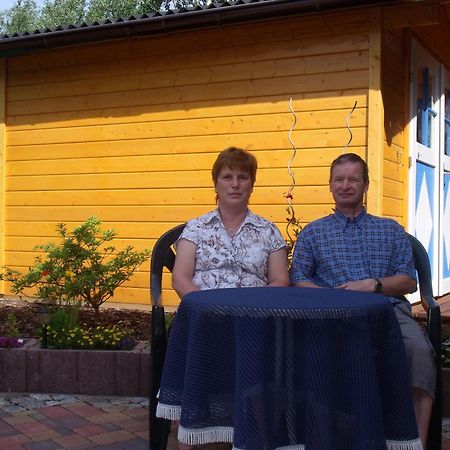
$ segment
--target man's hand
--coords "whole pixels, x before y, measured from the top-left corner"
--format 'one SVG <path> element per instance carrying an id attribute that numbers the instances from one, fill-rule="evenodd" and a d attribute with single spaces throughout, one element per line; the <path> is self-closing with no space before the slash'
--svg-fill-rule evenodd
<path id="1" fill-rule="evenodd" d="M 381 294 L 388 296 L 399 296 L 415 292 L 417 288 L 416 280 L 404 275 L 395 275 L 381 278 L 383 285 Z M 376 279 L 372 278 L 347 282 L 337 287 L 340 289 L 352 290 L 364 292 L 375 292 Z"/>
<path id="2" fill-rule="evenodd" d="M 351 281 L 338 286 L 338 289 L 342 289 L 349 290 L 364 292 L 374 292 L 375 288 L 376 280 L 372 278 L 360 280 L 355 281 Z"/>

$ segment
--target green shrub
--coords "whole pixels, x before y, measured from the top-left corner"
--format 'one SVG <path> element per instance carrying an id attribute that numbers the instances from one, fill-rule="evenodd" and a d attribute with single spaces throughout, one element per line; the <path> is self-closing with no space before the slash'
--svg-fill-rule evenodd
<path id="1" fill-rule="evenodd" d="M 16 315 L 12 312 L 9 312 L 6 319 L 5 330 L 5 335 L 11 337 L 18 337 L 20 333 L 18 326 Z"/>
<path id="2" fill-rule="evenodd" d="M 70 306 L 79 304 L 83 302 L 94 309 L 98 318 L 100 306 L 114 295 L 115 289 L 128 280 L 136 269 L 149 258 L 151 252 L 147 248 L 141 252 L 135 251 L 129 246 L 117 253 L 115 247 L 106 244 L 113 240 L 116 235 L 112 229 L 102 231 L 100 228 L 101 220 L 92 217 L 71 232 L 67 231 L 66 225 L 61 223 L 57 225 L 57 232 L 61 242 L 35 246 L 45 255 L 40 255 L 35 258 L 35 264 L 24 274 L 6 267 L 0 277 L 2 279 L 12 282 L 12 291 L 18 294 L 23 293 L 25 289 L 36 287 L 38 297 L 57 304 Z"/>

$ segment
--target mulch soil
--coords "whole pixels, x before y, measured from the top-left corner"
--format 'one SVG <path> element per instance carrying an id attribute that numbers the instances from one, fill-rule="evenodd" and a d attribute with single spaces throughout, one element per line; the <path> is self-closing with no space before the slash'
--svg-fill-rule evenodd
<path id="1" fill-rule="evenodd" d="M 12 320 L 8 320 L 8 315 L 15 318 L 15 322 L 18 329 L 20 337 L 29 338 L 39 338 L 39 330 L 41 326 L 47 319 L 49 314 L 55 307 L 51 305 L 33 302 L 9 301 L 1 299 L 0 302 L 0 336 L 6 336 Z M 88 308 L 80 308 L 79 317 L 79 323 L 90 327 L 94 327 L 98 325 L 110 326 L 119 324 L 128 329 L 135 340 L 150 340 L 151 318 L 151 311 L 142 310 L 124 309 L 103 306 L 100 309 L 100 320 L 95 319 L 93 310 Z"/>

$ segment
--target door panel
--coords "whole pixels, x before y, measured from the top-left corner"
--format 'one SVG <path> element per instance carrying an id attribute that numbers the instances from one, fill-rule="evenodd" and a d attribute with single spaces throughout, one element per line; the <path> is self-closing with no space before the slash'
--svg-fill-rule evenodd
<path id="1" fill-rule="evenodd" d="M 411 95 L 411 138 L 410 153 L 411 157 L 410 178 L 410 198 L 409 231 L 419 239 L 427 250 L 430 259 L 433 281 L 434 294 L 438 296 L 440 274 L 439 263 L 440 253 L 439 249 L 440 245 L 439 225 L 440 213 L 440 146 L 440 110 L 441 106 L 440 93 L 441 76 L 439 63 L 427 52 L 415 42 L 413 46 L 412 60 Z"/>
<path id="2" fill-rule="evenodd" d="M 435 168 L 429 166 L 417 160 L 416 169 L 416 191 L 415 220 L 416 224 L 415 231 L 415 236 L 421 241 L 428 253 L 430 260 L 432 273 L 435 271 L 434 262 L 436 230 L 437 226 L 434 225 L 433 219 L 435 212 L 434 189 L 434 176 Z"/>

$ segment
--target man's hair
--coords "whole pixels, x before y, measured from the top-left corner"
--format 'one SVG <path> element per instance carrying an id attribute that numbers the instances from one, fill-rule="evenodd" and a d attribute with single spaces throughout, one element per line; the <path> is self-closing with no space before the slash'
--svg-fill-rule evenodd
<path id="1" fill-rule="evenodd" d="M 332 163 L 330 169 L 330 182 L 331 180 L 333 171 L 336 166 L 349 162 L 353 163 L 357 163 L 361 166 L 363 173 L 363 178 L 364 182 L 369 183 L 369 176 L 367 163 L 358 155 L 354 153 L 345 153 L 336 158 Z"/>
<path id="2" fill-rule="evenodd" d="M 240 170 L 249 174 L 253 185 L 256 179 L 257 161 L 255 157 L 247 151 L 236 147 L 229 147 L 222 151 L 217 158 L 212 168 L 212 179 L 216 185 L 220 171 L 225 167 L 235 170 Z"/>

